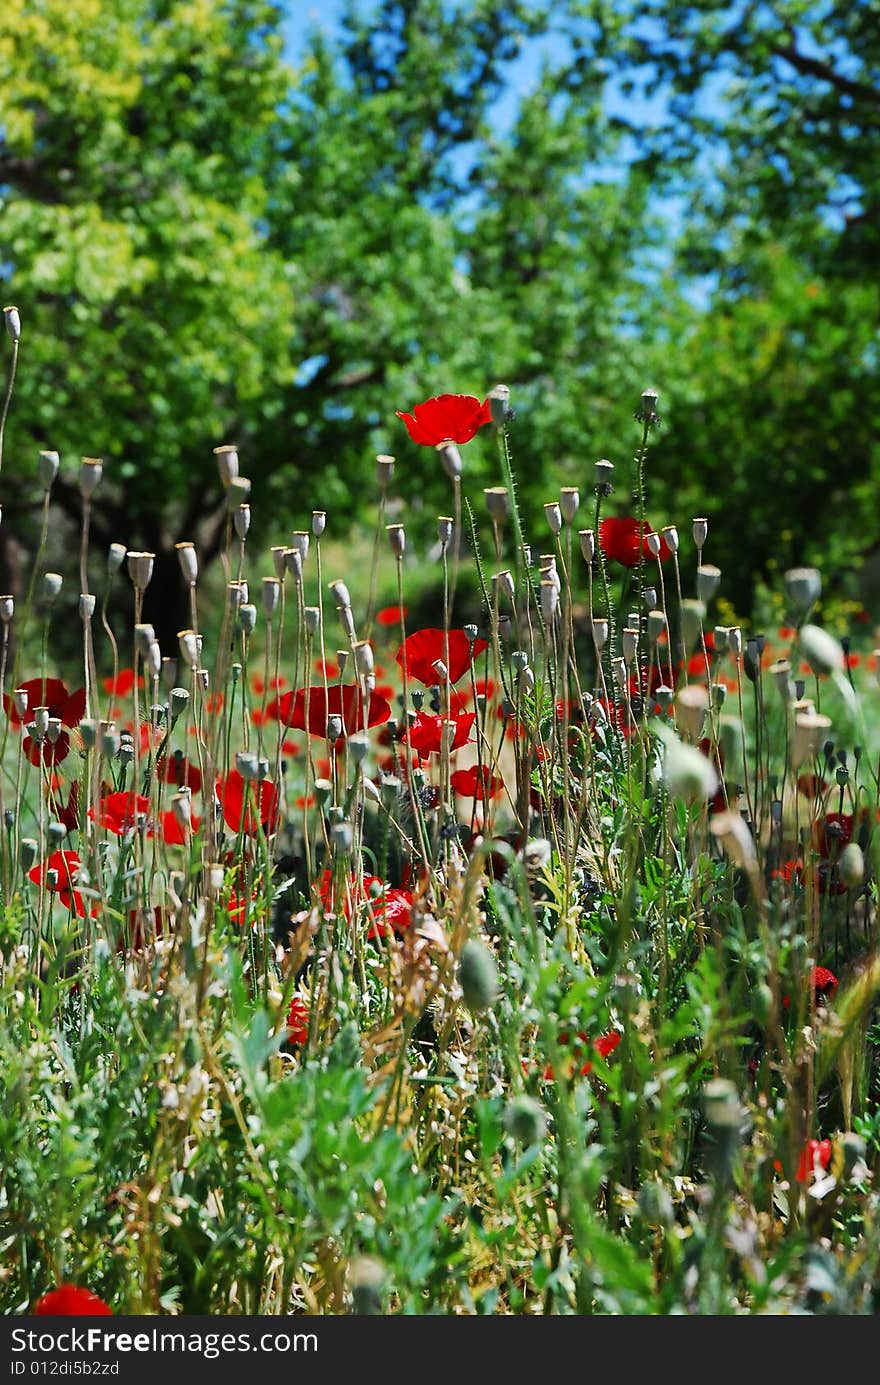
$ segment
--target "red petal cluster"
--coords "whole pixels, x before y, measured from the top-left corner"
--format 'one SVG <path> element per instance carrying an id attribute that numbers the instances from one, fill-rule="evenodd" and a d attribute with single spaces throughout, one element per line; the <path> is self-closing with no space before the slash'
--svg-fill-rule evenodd
<path id="1" fill-rule="evenodd" d="M 75 1316 L 112 1315 L 112 1311 L 108 1305 L 90 1290 L 70 1283 L 64 1283 L 42 1296 L 34 1305 L 31 1312 L 35 1315 L 56 1316 L 70 1315 Z"/>
<path id="2" fill-rule="evenodd" d="M 641 553 L 647 560 L 652 561 L 646 542 L 647 536 L 654 532 L 648 524 L 639 521 L 632 517 L 609 517 L 599 524 L 599 541 L 602 552 L 608 558 L 630 568 L 637 567 Z M 661 539 L 659 558 L 664 562 L 672 555 L 665 539 Z"/>
<path id="3" fill-rule="evenodd" d="M 401 411 L 396 411 L 397 416 L 403 419 L 411 440 L 420 445 L 435 446 L 448 442 L 463 444 L 471 440 L 480 428 L 491 421 L 491 409 L 488 398 L 482 402 L 475 396 L 452 394 L 444 394 L 430 398 L 416 406 L 411 414 Z"/>
<path id="4" fill-rule="evenodd" d="M 234 832 L 242 831 L 247 835 L 256 835 L 259 825 L 267 835 L 276 829 L 278 817 L 278 793 L 273 783 L 267 779 L 262 780 L 258 785 L 252 781 L 245 781 L 238 770 L 233 770 L 223 779 L 217 781 L 217 792 L 226 825 Z"/>
<path id="5" fill-rule="evenodd" d="M 444 720 L 441 716 L 419 712 L 411 724 L 405 738 L 406 742 L 423 757 L 440 752 L 442 744 L 442 731 Z M 448 718 L 456 726 L 449 750 L 456 750 L 467 744 L 470 733 L 476 718 L 476 713 L 468 713 Z"/>
<path id="6" fill-rule="evenodd" d="M 328 720 L 331 715 L 338 715 L 343 719 L 344 736 L 364 729 L 364 703 L 359 688 L 352 684 L 341 686 L 335 683 L 327 691 L 321 685 L 286 693 L 267 708 L 267 713 L 278 719 L 286 726 L 306 731 L 313 736 L 326 737 Z M 374 691 L 370 696 L 366 711 L 366 723 L 368 728 L 384 723 L 391 716 L 391 706 L 385 697 Z M 308 725 L 306 721 L 306 695 L 308 691 Z"/>
<path id="7" fill-rule="evenodd" d="M 428 687 L 438 684 L 438 676 L 432 664 L 441 659 L 447 666 L 450 685 L 457 683 L 471 665 L 471 645 L 464 631 L 457 629 L 448 631 L 448 651 L 446 634 L 442 629 L 426 628 L 409 636 L 396 655 L 396 661 L 404 671 L 407 678 L 419 682 Z M 488 641 L 478 638 L 473 645 L 473 659 L 488 648 Z"/>

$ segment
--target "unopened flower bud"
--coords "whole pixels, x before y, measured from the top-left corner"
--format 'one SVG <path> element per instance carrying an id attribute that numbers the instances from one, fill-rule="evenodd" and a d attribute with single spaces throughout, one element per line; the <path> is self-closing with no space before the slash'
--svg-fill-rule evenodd
<path id="1" fill-rule="evenodd" d="M 483 1013 L 491 1008 L 497 999 L 499 991 L 499 981 L 496 963 L 492 955 L 483 944 L 475 940 L 468 940 L 461 951 L 458 964 L 458 979 L 465 1005 L 474 1014 Z"/>

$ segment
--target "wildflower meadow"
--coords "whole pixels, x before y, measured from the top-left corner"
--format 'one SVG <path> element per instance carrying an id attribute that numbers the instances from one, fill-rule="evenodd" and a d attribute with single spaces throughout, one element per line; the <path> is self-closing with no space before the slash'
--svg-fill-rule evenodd
<path id="1" fill-rule="evenodd" d="M 374 532 L 357 546 L 317 509 L 263 547 L 250 540 L 251 514 L 264 502 L 233 442 L 206 457 L 205 486 L 227 501 L 220 561 L 205 572 L 196 538 L 176 544 L 190 618 L 171 646 L 143 616 L 157 555 L 130 547 L 124 532 L 105 550 L 90 539 L 91 500 L 106 479 L 102 460 L 34 453 L 32 474 L 43 527 L 21 594 L 0 595 L 0 1301 L 5 1314 L 318 1315 L 873 1314 L 880 1291 L 877 886 L 880 687 L 870 628 L 824 600 L 822 572 L 809 565 L 780 572 L 770 624 L 736 619 L 713 555 L 713 494 L 700 515 L 655 512 L 648 500 L 656 439 L 676 448 L 657 390 L 617 403 L 632 449 L 613 461 L 590 457 L 529 521 L 518 501 L 517 400 L 502 387 L 388 403 L 396 454 L 364 458 L 361 485 L 374 493 Z M 445 474 L 449 503 L 427 542 L 408 537 L 407 459 L 423 448 Z M 7 306 L 0 462 L 17 372 L 27 370 L 27 321 Z M 470 486 L 467 448 L 478 433 L 496 448 L 496 485 Z M 62 481 L 78 491 L 79 543 L 65 541 L 53 497 Z"/>

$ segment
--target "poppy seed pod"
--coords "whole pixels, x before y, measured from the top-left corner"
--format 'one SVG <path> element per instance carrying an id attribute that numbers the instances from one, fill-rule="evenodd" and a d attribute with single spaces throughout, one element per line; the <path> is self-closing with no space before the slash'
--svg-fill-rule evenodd
<path id="1" fill-rule="evenodd" d="M 562 514 L 560 505 L 555 502 L 551 502 L 544 505 L 544 512 L 550 529 L 554 536 L 558 536 L 562 528 Z"/>
<path id="2" fill-rule="evenodd" d="M 452 518 L 447 516 L 439 516 L 437 523 L 438 540 L 444 547 L 450 543 L 454 532 L 454 522 Z"/>
<path id="3" fill-rule="evenodd" d="M 642 392 L 640 402 L 640 408 L 637 415 L 640 421 L 651 423 L 657 421 L 659 417 L 657 413 L 657 403 L 659 396 L 657 389 L 649 388 Z"/>
<path id="4" fill-rule="evenodd" d="M 662 528 L 661 534 L 672 554 L 678 553 L 679 545 L 679 538 L 676 526 L 669 525 Z"/>
<path id="5" fill-rule="evenodd" d="M 317 538 L 321 537 L 325 531 L 326 527 L 326 512 L 321 510 L 314 510 L 312 513 L 312 533 Z"/>
<path id="6" fill-rule="evenodd" d="M 778 659 L 771 666 L 769 671 L 784 701 L 789 703 L 792 699 L 793 686 L 791 680 L 791 665 L 789 661 L 784 659 Z"/>
<path id="7" fill-rule="evenodd" d="M 3 308 L 5 325 L 8 334 L 13 344 L 17 344 L 20 339 L 21 331 L 21 320 L 19 310 L 16 306 L 10 305 Z"/>
<path id="8" fill-rule="evenodd" d="M 502 485 L 484 489 L 484 495 L 488 512 L 494 523 L 499 524 L 504 522 L 509 513 L 509 494 L 507 488 Z"/>
<path id="9" fill-rule="evenodd" d="M 4 625 L 8 625 L 13 620 L 15 604 L 13 595 L 2 595 L 0 598 L 0 620 Z"/>
<path id="10" fill-rule="evenodd" d="M 726 1180 L 731 1174 L 736 1154 L 742 1139 L 743 1109 L 734 1084 L 727 1079 L 717 1078 L 708 1082 L 703 1089 L 703 1107 L 707 1130 L 710 1140 L 709 1161 L 716 1177 Z"/>
<path id="11" fill-rule="evenodd" d="M 821 595 L 822 583 L 821 574 L 818 569 L 810 567 L 788 569 L 784 575 L 785 586 L 788 599 L 795 613 L 800 616 L 806 615 Z"/>
<path id="12" fill-rule="evenodd" d="M 705 607 L 702 601 L 687 598 L 681 603 L 680 616 L 681 636 L 686 654 L 690 654 L 699 638 L 703 620 L 706 613 Z"/>
<path id="13" fill-rule="evenodd" d="M 660 708 L 661 712 L 665 713 L 669 711 L 674 698 L 674 689 L 666 684 L 659 684 L 654 691 L 654 697 L 655 701 Z"/>
<path id="14" fill-rule="evenodd" d="M 699 684 L 689 684 L 678 692 L 676 699 L 676 717 L 677 723 L 686 736 L 693 742 L 699 741 L 709 704 L 709 696 L 706 688 Z"/>
<path id="15" fill-rule="evenodd" d="M 790 757 L 793 769 L 797 771 L 807 760 L 812 758 L 818 753 L 819 745 L 827 736 L 832 724 L 830 717 L 814 712 L 802 712 L 796 714 L 790 740 Z"/>
<path id="16" fill-rule="evenodd" d="M 395 457 L 388 454 L 377 454 L 376 458 L 377 470 L 377 481 L 381 489 L 385 490 L 392 480 L 395 461 Z"/>
<path id="17" fill-rule="evenodd" d="M 97 746 L 100 755 L 107 759 L 115 759 L 120 747 L 120 734 L 114 722 L 101 722 L 98 729 Z"/>
<path id="18" fill-rule="evenodd" d="M 60 593 L 63 583 L 63 579 L 60 573 L 46 572 L 43 578 L 43 593 L 46 600 L 50 603 L 54 601 Z"/>
<path id="19" fill-rule="evenodd" d="M 207 693 L 210 683 L 210 673 L 208 669 L 203 667 L 199 667 L 194 670 L 194 674 L 196 682 L 201 691 Z"/>
<path id="20" fill-rule="evenodd" d="M 487 399 L 489 404 L 492 423 L 497 427 L 504 427 L 512 417 L 512 412 L 509 405 L 510 393 L 509 387 L 503 384 L 499 384 L 490 389 Z"/>
<path id="21" fill-rule="evenodd" d="M 193 630 L 178 631 L 178 642 L 181 655 L 187 666 L 191 669 L 196 668 L 200 662 L 201 652 L 201 639 Z"/>
<path id="22" fill-rule="evenodd" d="M 649 643 L 652 646 L 656 644 L 660 637 L 666 631 L 667 623 L 665 613 L 659 609 L 653 609 L 648 612 L 646 624 Z"/>
<path id="23" fill-rule="evenodd" d="M 367 736 L 362 733 L 358 733 L 349 737 L 347 743 L 348 752 L 355 764 L 360 766 L 364 761 L 369 751 L 369 740 Z"/>
<path id="24" fill-rule="evenodd" d="M 330 589 L 333 594 L 337 609 L 347 609 L 351 607 L 351 598 L 346 583 L 339 578 L 329 584 Z"/>
<path id="25" fill-rule="evenodd" d="M 529 657 L 527 651 L 523 650 L 513 650 L 510 655 L 511 664 L 514 669 L 519 672 L 523 671 L 529 665 Z"/>
<path id="26" fill-rule="evenodd" d="M 235 755 L 236 768 L 242 779 L 246 781 L 252 781 L 257 778 L 258 770 L 258 764 L 257 755 L 253 752 L 238 750 Z"/>
<path id="27" fill-rule="evenodd" d="M 251 518 L 251 510 L 248 504 L 242 502 L 233 513 L 233 524 L 237 537 L 243 541 L 246 537 L 249 531 Z"/>
<path id="28" fill-rule="evenodd" d="M 462 474 L 462 460 L 458 445 L 452 442 L 445 442 L 436 446 L 436 450 L 439 455 L 445 471 L 451 480 L 457 480 Z"/>
<path id="29" fill-rule="evenodd" d="M 290 547 L 294 549 L 300 554 L 303 564 L 307 561 L 310 543 L 310 533 L 306 531 L 294 531 L 291 536 Z"/>
<path id="30" fill-rule="evenodd" d="M 662 539 L 660 534 L 653 531 L 645 535 L 644 543 L 650 555 L 655 558 L 659 557 L 661 550 Z"/>
<path id="31" fill-rule="evenodd" d="M 84 499 L 90 499 L 101 480 L 103 472 L 103 460 L 98 458 L 83 457 L 81 461 L 79 483 L 80 492 Z"/>
<path id="32" fill-rule="evenodd" d="M 321 627 L 321 611 L 319 607 L 304 607 L 303 614 L 303 618 L 307 633 L 311 636 L 315 635 Z"/>
<path id="33" fill-rule="evenodd" d="M 713 633 L 715 651 L 718 655 L 722 653 L 728 648 L 729 631 L 729 627 L 715 626 Z"/>
<path id="34" fill-rule="evenodd" d="M 227 600 L 229 608 L 232 613 L 236 613 L 247 600 L 248 592 L 245 584 L 240 581 L 227 582 Z"/>
<path id="35" fill-rule="evenodd" d="M 339 673 L 341 675 L 345 668 L 348 660 L 349 652 L 347 649 L 336 651 L 336 661 Z"/>
<path id="36" fill-rule="evenodd" d="M 79 724 L 78 729 L 83 749 L 87 751 L 93 749 L 96 743 L 97 733 L 97 724 L 95 720 L 91 718 L 83 718 Z"/>
<path id="37" fill-rule="evenodd" d="M 612 658 L 611 664 L 614 681 L 619 691 L 625 694 L 628 688 L 628 675 L 625 660 L 621 657 Z"/>
<path id="38" fill-rule="evenodd" d="M 333 714 L 328 717 L 326 732 L 326 737 L 328 741 L 335 744 L 342 737 L 343 731 L 343 722 L 342 717 L 337 714 Z"/>
<path id="39" fill-rule="evenodd" d="M 738 812 L 726 810 L 712 816 L 710 823 L 711 831 L 735 865 L 750 871 L 756 867 L 757 858 L 754 838 L 743 816 Z"/>
<path id="40" fill-rule="evenodd" d="M 174 657 L 163 656 L 162 663 L 162 677 L 165 688 L 171 689 L 175 685 L 177 678 L 177 661 Z"/>
<path id="41" fill-rule="evenodd" d="M 353 653 L 356 672 L 361 678 L 372 674 L 374 670 L 374 653 L 371 644 L 367 641 L 359 641 L 353 645 Z"/>
<path id="42" fill-rule="evenodd" d="M 622 632 L 622 651 L 625 664 L 629 667 L 635 662 L 638 648 L 639 638 L 639 633 L 638 629 L 630 627 L 625 627 Z"/>
<path id="43" fill-rule="evenodd" d="M 303 571 L 303 565 L 302 554 L 298 549 L 288 546 L 284 551 L 285 570 L 293 576 L 295 582 L 298 586 L 302 583 Z"/>
<path id="44" fill-rule="evenodd" d="M 81 620 L 85 623 L 91 620 L 96 604 L 96 600 L 95 596 L 87 593 L 81 593 L 79 600 L 79 612 Z"/>
<path id="45" fill-rule="evenodd" d="M 285 558 L 286 548 L 281 545 L 275 545 L 270 548 L 270 552 L 276 577 L 282 582 L 286 572 L 286 565 Z"/>
<path id="46" fill-rule="evenodd" d="M 483 944 L 475 940 L 470 940 L 464 944 L 459 957 L 457 974 L 465 1005 L 474 1014 L 484 1013 L 492 1007 L 499 995 L 499 981 L 497 967 L 493 956 Z"/>
<path id="47" fill-rule="evenodd" d="M 171 799 L 171 807 L 176 821 L 185 831 L 191 828 L 192 816 L 191 792 L 187 789 L 174 794 Z"/>
<path id="48" fill-rule="evenodd" d="M 573 523 L 580 505 L 579 491 L 576 487 L 568 486 L 560 489 L 560 508 L 564 519 L 567 524 Z"/>
<path id="49" fill-rule="evenodd" d="M 697 570 L 697 594 L 699 599 L 705 603 L 709 602 L 714 596 L 720 584 L 721 574 L 720 567 L 709 565 L 700 565 Z"/>
<path id="50" fill-rule="evenodd" d="M 170 691 L 170 712 L 171 724 L 174 725 L 180 716 L 186 709 L 189 703 L 190 698 L 190 694 L 187 689 L 180 687 L 172 687 Z"/>
<path id="51" fill-rule="evenodd" d="M 255 629 L 257 620 L 257 609 L 255 605 L 249 603 L 245 603 L 239 608 L 238 615 L 238 621 L 241 629 L 246 636 L 252 635 Z"/>
<path id="52" fill-rule="evenodd" d="M 645 587 L 643 594 L 643 606 L 646 611 L 650 611 L 657 608 L 658 594 L 656 588 L 652 587 Z"/>
<path id="53" fill-rule="evenodd" d="M 698 517 L 693 519 L 692 524 L 692 533 L 694 544 L 700 552 L 706 543 L 708 531 L 708 520 L 704 517 Z"/>
<path id="54" fill-rule="evenodd" d="M 281 588 L 281 584 L 278 578 L 269 576 L 262 579 L 262 604 L 267 620 L 271 619 L 279 604 Z"/>
<path id="55" fill-rule="evenodd" d="M 224 487 L 228 487 L 231 481 L 239 475 L 239 458 L 237 446 L 227 444 L 214 448 L 213 451 L 216 458 L 221 481 Z"/>
<path id="56" fill-rule="evenodd" d="M 396 559 L 400 559 L 404 556 L 406 543 L 404 526 L 401 524 L 393 524 L 386 527 L 390 549 L 393 555 Z"/>
<path id="57" fill-rule="evenodd" d="M 607 619 L 601 618 L 593 619 L 592 626 L 593 640 L 597 651 L 601 651 L 606 645 L 609 633 L 609 624 Z"/>
<path id="58" fill-rule="evenodd" d="M 518 679 L 520 691 L 528 695 L 534 692 L 536 681 L 534 672 L 530 667 L 526 667 L 520 674 Z"/>
<path id="59" fill-rule="evenodd" d="M 595 483 L 597 488 L 604 494 L 610 493 L 614 468 L 613 464 L 608 459 L 601 459 L 595 465 Z"/>
<path id="60" fill-rule="evenodd" d="M 129 551 L 127 553 L 127 565 L 130 578 L 135 588 L 140 592 L 145 591 L 152 578 L 154 566 L 155 554 L 144 551 Z"/>
<path id="61" fill-rule="evenodd" d="M 38 467 L 38 474 L 41 486 L 45 492 L 51 489 L 60 467 L 60 460 L 58 452 L 45 450 L 39 452 Z"/>
<path id="62" fill-rule="evenodd" d="M 175 544 L 180 569 L 184 582 L 191 587 L 196 585 L 198 575 L 198 559 L 195 545 L 191 542 L 181 542 Z"/>
<path id="63" fill-rule="evenodd" d="M 14 690 L 13 695 L 13 703 L 16 713 L 20 720 L 24 718 L 28 711 L 29 701 L 29 694 L 27 688 L 19 688 Z"/>
<path id="64" fill-rule="evenodd" d="M 586 529 L 579 532 L 579 536 L 581 551 L 584 558 L 587 563 L 591 563 L 595 554 L 595 532 L 591 529 Z"/>
<path id="65" fill-rule="evenodd" d="M 126 556 L 126 547 L 120 543 L 111 543 L 108 550 L 107 559 L 107 568 L 108 574 L 112 574 L 119 570 Z"/>
<path id="66" fill-rule="evenodd" d="M 512 574 L 509 570 L 504 570 L 493 576 L 493 583 L 497 583 L 500 589 L 511 602 L 515 599 L 515 583 Z"/>
<path id="67" fill-rule="evenodd" d="M 231 479 L 227 488 L 226 501 L 228 512 L 234 513 L 236 509 L 248 499 L 251 489 L 251 482 L 249 478 L 239 475 Z"/>
<path id="68" fill-rule="evenodd" d="M 743 647 L 742 632 L 740 627 L 734 626 L 728 628 L 728 647 L 733 657 L 738 658 L 741 656 Z"/>
<path id="69" fill-rule="evenodd" d="M 557 613 L 559 602 L 559 588 L 555 582 L 549 579 L 541 581 L 540 588 L 540 600 L 543 619 L 547 622 L 552 622 Z"/>
<path id="70" fill-rule="evenodd" d="M 44 706 L 39 706 L 34 709 L 33 718 L 36 736 L 42 738 L 46 736 L 48 730 L 51 713 L 49 708 Z"/>

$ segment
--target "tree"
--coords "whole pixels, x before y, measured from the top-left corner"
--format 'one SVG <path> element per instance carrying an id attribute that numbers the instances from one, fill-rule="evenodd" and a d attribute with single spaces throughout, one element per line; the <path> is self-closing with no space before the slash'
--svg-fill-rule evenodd
<path id="1" fill-rule="evenodd" d="M 552 22 L 566 27 L 569 6 L 386 0 L 362 17 L 350 6 L 339 45 L 314 41 L 300 72 L 281 61 L 283 10 L 267 0 L 231 0 L 209 7 L 131 0 L 109 8 L 87 0 L 11 1 L 0 18 L 0 74 L 9 115 L 0 138 L 0 234 L 10 251 L 7 294 L 19 302 L 26 328 L 6 466 L 20 486 L 38 446 L 105 457 L 107 480 L 97 495 L 93 531 L 98 544 L 120 539 L 157 553 L 156 590 L 168 592 L 175 574 L 174 541 L 197 538 L 207 559 L 221 543 L 224 510 L 210 448 L 235 439 L 257 495 L 255 526 L 288 517 L 302 523 L 312 505 L 350 515 L 361 503 L 372 451 L 398 449 L 429 504 L 448 505 L 433 454 L 410 448 L 393 412 L 441 389 L 481 392 L 502 377 L 520 394 L 520 443 L 535 498 L 544 483 L 587 476 L 603 429 L 616 421 L 621 441 L 641 376 L 636 338 L 618 339 L 616 325 L 637 322 L 646 291 L 628 272 L 647 236 L 643 190 L 616 182 L 606 166 L 614 147 L 599 105 L 600 80 L 569 33 L 504 136 L 492 111 L 519 50 Z M 492 449 L 478 442 L 468 455 L 478 482 L 499 479 Z M 183 617 L 166 597 L 153 616 L 166 644 Z M 61 478 L 56 494 L 73 518 L 80 507 L 75 485 Z M 5 509 L 19 521 L 30 491 Z M 555 464 L 574 457 L 578 477 Z"/>
<path id="2" fill-rule="evenodd" d="M 880 231 L 880 28 L 874 3 L 804 5 L 795 0 L 727 5 L 712 0 L 664 5 L 616 2 L 603 6 L 595 59 L 607 63 L 638 111 L 648 97 L 655 119 L 616 117 L 638 148 L 636 159 L 659 188 L 685 198 L 687 207 L 670 270 L 673 298 L 697 283 L 697 310 L 674 305 L 675 347 L 665 377 L 677 496 L 696 504 L 708 488 L 718 497 L 713 554 L 727 569 L 728 585 L 743 610 L 750 605 L 755 580 L 772 564 L 850 562 L 854 581 L 869 549 L 878 542 L 875 497 L 880 468 L 876 423 L 880 402 L 876 347 L 880 300 L 876 279 Z"/>

